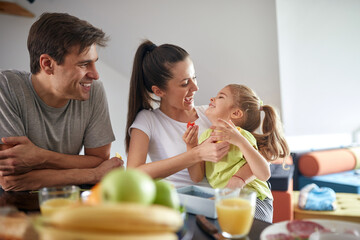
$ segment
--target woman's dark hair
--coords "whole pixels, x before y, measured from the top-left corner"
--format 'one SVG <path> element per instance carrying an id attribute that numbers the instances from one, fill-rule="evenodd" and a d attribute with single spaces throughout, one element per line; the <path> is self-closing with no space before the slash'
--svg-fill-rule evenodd
<path id="1" fill-rule="evenodd" d="M 79 54 L 95 43 L 100 46 L 105 46 L 108 39 L 103 31 L 93 26 L 87 22 L 78 18 L 65 13 L 43 13 L 37 21 L 30 27 L 27 43 L 28 49 L 30 56 L 30 67 L 31 73 L 35 74 L 40 72 L 40 66 L 39 59 L 42 54 L 47 54 L 53 58 L 58 64 L 62 64 L 66 55 L 71 51 L 73 46 L 79 46 Z"/>
<path id="2" fill-rule="evenodd" d="M 138 112 L 144 109 L 153 109 L 152 104 L 158 101 L 152 97 L 152 86 L 156 86 L 161 89 L 166 90 L 168 81 L 173 77 L 171 70 L 174 65 L 175 64 L 186 59 L 189 55 L 184 49 L 178 46 L 170 44 L 165 44 L 158 46 L 146 39 L 138 48 L 135 55 L 130 83 L 128 106 L 128 111 L 126 129 L 126 136 L 125 141 L 127 153 L 129 149 L 130 138 L 129 129 L 135 119 Z"/>

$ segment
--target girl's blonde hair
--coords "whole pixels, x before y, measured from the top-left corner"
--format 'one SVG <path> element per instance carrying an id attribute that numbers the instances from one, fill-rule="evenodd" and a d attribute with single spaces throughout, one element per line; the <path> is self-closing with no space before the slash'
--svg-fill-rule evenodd
<path id="1" fill-rule="evenodd" d="M 253 134 L 257 141 L 257 145 L 260 153 L 269 161 L 271 161 L 288 156 L 290 153 L 288 145 L 284 137 L 282 129 L 282 124 L 278 115 L 274 108 L 269 105 L 263 105 L 262 102 L 253 90 L 246 86 L 237 84 L 231 84 L 226 86 L 229 87 L 232 94 L 235 106 L 241 109 L 244 115 L 238 122 L 234 122 L 234 124 L 248 131 Z M 254 133 L 259 127 L 261 123 L 261 111 L 264 111 L 265 115 L 262 126 L 262 134 Z"/>

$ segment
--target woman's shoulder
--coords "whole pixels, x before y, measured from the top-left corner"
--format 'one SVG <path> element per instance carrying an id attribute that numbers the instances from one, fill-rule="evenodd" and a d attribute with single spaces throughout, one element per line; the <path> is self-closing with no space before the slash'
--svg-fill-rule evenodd
<path id="1" fill-rule="evenodd" d="M 142 109 L 137 115 L 137 116 L 146 117 L 155 117 L 158 113 L 157 114 L 158 110 L 157 108 L 155 109 Z"/>
<path id="2" fill-rule="evenodd" d="M 143 109 L 137 114 L 136 119 L 136 121 L 152 121 L 158 119 L 160 114 L 158 109 Z"/>

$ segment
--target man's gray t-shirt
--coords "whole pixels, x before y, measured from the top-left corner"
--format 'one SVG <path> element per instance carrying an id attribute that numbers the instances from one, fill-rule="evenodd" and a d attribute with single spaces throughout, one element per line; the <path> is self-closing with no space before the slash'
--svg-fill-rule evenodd
<path id="1" fill-rule="evenodd" d="M 45 104 L 36 93 L 33 87 L 30 73 L 13 70 L 0 71 L 0 137 L 19 136 L 26 136 L 37 146 L 45 149 L 61 153 L 74 155 L 79 154 L 83 146 L 86 148 L 97 148 L 108 144 L 115 140 L 110 120 L 108 106 L 104 89 L 102 84 L 99 80 L 93 81 L 89 100 L 84 101 L 74 100 L 70 100 L 64 107 L 58 108 L 51 107 Z"/>

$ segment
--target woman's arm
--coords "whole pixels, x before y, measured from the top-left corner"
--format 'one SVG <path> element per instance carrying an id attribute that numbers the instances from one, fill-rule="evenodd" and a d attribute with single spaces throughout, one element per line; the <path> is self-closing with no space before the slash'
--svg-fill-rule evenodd
<path id="1" fill-rule="evenodd" d="M 269 165 L 265 158 L 253 147 L 250 143 L 236 128 L 234 124 L 224 121 L 226 120 L 219 119 L 220 126 L 216 128 L 221 131 L 215 131 L 211 134 L 217 136 L 222 136 L 222 140 L 226 141 L 239 147 L 243 154 L 251 170 L 255 177 L 262 181 L 266 181 L 270 178 L 271 174 Z"/>
<path id="2" fill-rule="evenodd" d="M 229 143 L 226 142 L 216 143 L 219 139 L 218 137 L 211 137 L 200 145 L 186 152 L 170 158 L 155 162 L 145 163 L 149 145 L 149 137 L 142 131 L 133 127 L 131 130 L 131 136 L 127 161 L 127 167 L 132 168 L 138 168 L 149 174 L 152 178 L 164 178 L 202 161 L 209 161 L 216 162 L 226 155 L 229 149 Z"/>
<path id="3" fill-rule="evenodd" d="M 188 151 L 192 149 L 197 146 L 198 146 L 198 137 L 199 127 L 198 125 L 194 125 L 188 127 L 183 136 L 183 139 L 186 144 L 187 150 Z M 205 173 L 205 167 L 204 162 L 199 162 L 201 163 L 196 163 L 188 168 L 188 170 L 191 180 L 196 183 L 202 181 L 204 177 Z"/>

